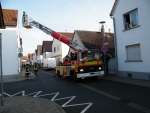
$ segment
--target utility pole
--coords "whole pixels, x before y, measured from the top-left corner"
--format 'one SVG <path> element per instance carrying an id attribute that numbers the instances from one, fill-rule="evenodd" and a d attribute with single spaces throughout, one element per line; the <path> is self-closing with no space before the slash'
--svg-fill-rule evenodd
<path id="1" fill-rule="evenodd" d="M 102 24 L 101 29 L 101 31 L 103 39 L 103 45 L 105 48 L 105 46 L 104 42 L 105 44 L 104 36 L 104 23 L 107 23 L 104 21 L 102 21 L 98 23 Z M 105 54 L 106 52 L 104 50 L 103 54 L 104 52 L 104 75 L 106 78 L 106 61 Z"/>

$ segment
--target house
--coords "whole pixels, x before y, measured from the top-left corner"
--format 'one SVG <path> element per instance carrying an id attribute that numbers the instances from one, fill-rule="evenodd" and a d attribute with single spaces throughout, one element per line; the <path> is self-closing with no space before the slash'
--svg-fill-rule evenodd
<path id="1" fill-rule="evenodd" d="M 18 48 L 21 48 L 21 45 L 18 24 L 18 10 L 8 9 L 2 9 L 3 16 L 4 22 L 4 24 L 6 28 L 4 29 L 0 29 L 0 31 L 2 39 L 2 61 L 3 75 L 4 79 L 13 78 L 19 77 L 18 76 L 18 75 L 21 69 L 20 70 L 21 64 L 21 58 L 18 57 Z"/>
<path id="2" fill-rule="evenodd" d="M 105 58 L 107 59 L 114 58 L 112 59 L 111 60 L 111 62 L 109 59 L 110 63 L 109 61 L 107 66 L 106 64 L 107 68 L 107 73 L 112 74 L 114 74 L 114 67 L 115 67 L 113 63 L 114 63 L 115 52 L 114 43 L 114 34 L 109 32 L 105 32 L 104 38 L 103 38 L 103 34 L 102 36 L 101 32 L 93 31 L 87 31 L 79 30 L 75 30 L 74 33 L 72 40 L 74 42 L 88 49 L 96 49 L 100 50 L 101 57 L 102 55 L 103 55 L 103 51 L 102 53 L 101 48 L 103 45 L 103 39 L 104 39 L 104 42 L 107 43 L 108 51 L 107 50 Z M 72 53 L 73 51 L 70 47 L 69 51 L 69 55 L 71 51 Z M 103 57 L 102 57 L 101 58 L 103 59 Z"/>
<path id="3" fill-rule="evenodd" d="M 47 58 L 51 58 L 52 56 L 52 45 L 53 41 L 43 41 L 42 46 L 42 50 L 43 60 Z"/>
<path id="4" fill-rule="evenodd" d="M 37 56 L 36 54 L 37 58 L 37 63 L 42 64 L 43 59 L 42 50 L 42 45 L 37 45 Z"/>
<path id="5" fill-rule="evenodd" d="M 26 63 L 28 60 L 28 55 L 24 56 L 22 58 L 22 64 L 26 64 Z"/>
<path id="6" fill-rule="evenodd" d="M 33 55 L 33 63 L 37 62 L 37 49 L 35 49 L 35 51 Z"/>
<path id="7" fill-rule="evenodd" d="M 29 61 L 32 66 L 33 64 L 33 59 L 34 53 L 29 53 L 28 56 L 28 63 Z"/>
<path id="8" fill-rule="evenodd" d="M 60 61 L 63 62 L 63 58 L 67 55 L 69 50 L 69 46 L 63 43 L 56 39 L 53 39 L 52 50 L 52 57 L 56 59 L 56 65 L 58 65 Z M 73 36 L 73 33 L 63 32 L 58 32 L 61 34 L 67 37 L 71 40 Z"/>
<path id="9" fill-rule="evenodd" d="M 101 52 L 102 54 L 101 48 L 103 45 L 103 37 L 101 33 L 102 32 L 92 31 L 87 31 L 79 30 L 75 30 L 74 33 L 72 40 L 74 42 L 82 46 L 83 46 L 88 49 L 99 49 Z M 107 53 L 111 55 L 113 58 L 114 56 L 114 38 L 113 33 L 112 33 L 108 32 L 110 33 L 105 33 L 104 40 L 105 38 L 105 42 L 108 42 L 108 51 Z M 73 51 L 70 47 L 69 53 Z M 109 35 L 109 39 L 108 37 Z"/>
<path id="10" fill-rule="evenodd" d="M 148 0 L 130 0 L 130 3 L 125 0 L 115 0 L 115 2 L 110 14 L 110 17 L 113 19 L 115 31 L 116 48 L 117 66 L 117 74 L 118 76 L 135 78 L 140 79 L 146 79 L 146 80 L 150 79 L 150 62 L 149 57 L 150 59 L 150 52 L 146 50 L 150 47 L 150 37 L 149 28 L 150 12 L 149 14 L 150 6 L 149 8 L 150 1 Z"/>

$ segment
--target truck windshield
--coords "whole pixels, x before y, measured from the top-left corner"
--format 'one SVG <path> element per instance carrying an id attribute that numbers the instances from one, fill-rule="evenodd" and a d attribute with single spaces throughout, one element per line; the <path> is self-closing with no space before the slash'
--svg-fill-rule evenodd
<path id="1" fill-rule="evenodd" d="M 100 59 L 100 55 L 98 51 L 88 51 L 84 52 L 79 52 L 79 56 L 78 56 L 80 61 L 89 61 L 96 60 Z"/>

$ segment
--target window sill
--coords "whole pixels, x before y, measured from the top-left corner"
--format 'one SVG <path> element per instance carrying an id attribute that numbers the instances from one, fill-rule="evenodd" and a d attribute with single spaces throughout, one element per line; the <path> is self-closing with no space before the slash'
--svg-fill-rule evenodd
<path id="1" fill-rule="evenodd" d="M 123 30 L 123 32 L 126 31 L 139 27 L 141 26 L 139 25 L 135 26 L 134 27 Z"/>
<path id="2" fill-rule="evenodd" d="M 143 62 L 143 60 L 126 60 L 128 61 L 124 61 L 127 62 Z"/>

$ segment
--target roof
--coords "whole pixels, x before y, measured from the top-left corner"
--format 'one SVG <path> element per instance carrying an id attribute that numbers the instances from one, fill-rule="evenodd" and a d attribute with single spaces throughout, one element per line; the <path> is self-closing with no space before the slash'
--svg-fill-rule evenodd
<path id="1" fill-rule="evenodd" d="M 118 0 L 115 0 L 114 4 L 110 13 L 110 16 L 113 16 L 114 11 L 118 2 Z"/>
<path id="2" fill-rule="evenodd" d="M 52 45 L 53 41 L 43 41 L 42 48 L 42 53 L 48 52 L 52 52 Z"/>
<path id="3" fill-rule="evenodd" d="M 100 48 L 100 45 L 102 45 L 102 35 L 101 37 L 100 33 L 92 31 L 84 31 L 76 30 L 75 32 L 77 33 L 82 42 L 85 47 L 89 49 L 93 49 Z"/>
<path id="4" fill-rule="evenodd" d="M 6 26 L 17 26 L 18 14 L 18 10 L 6 9 L 2 9 L 3 14 L 4 24 Z"/>
<path id="5" fill-rule="evenodd" d="M 74 38 L 73 37 L 73 33 L 65 32 L 57 32 L 65 36 L 70 39 Z"/>
<path id="6" fill-rule="evenodd" d="M 101 49 L 101 46 L 103 46 L 103 38 L 100 32 L 94 31 L 85 31 L 77 30 L 75 31 L 81 40 L 84 46 L 88 49 Z M 109 42 L 108 46 L 107 44 L 108 48 L 114 48 L 114 34 L 112 33 L 105 33 L 105 42 Z M 107 38 L 110 37 L 112 38 Z"/>
<path id="7" fill-rule="evenodd" d="M 37 55 L 42 55 L 42 45 L 37 45 Z"/>
<path id="8" fill-rule="evenodd" d="M 74 32 L 76 32 L 86 48 L 91 49 L 93 49 L 101 47 L 103 44 L 103 38 L 100 32 L 94 31 L 85 31 L 77 30 Z M 104 41 L 109 42 L 108 48 L 109 47 L 113 47 L 112 43 L 113 45 L 114 43 L 114 34 L 112 33 L 104 33 L 106 34 L 105 38 L 106 37 L 105 39 L 107 39 Z M 109 36 L 112 38 L 107 38 L 107 36 Z"/>

